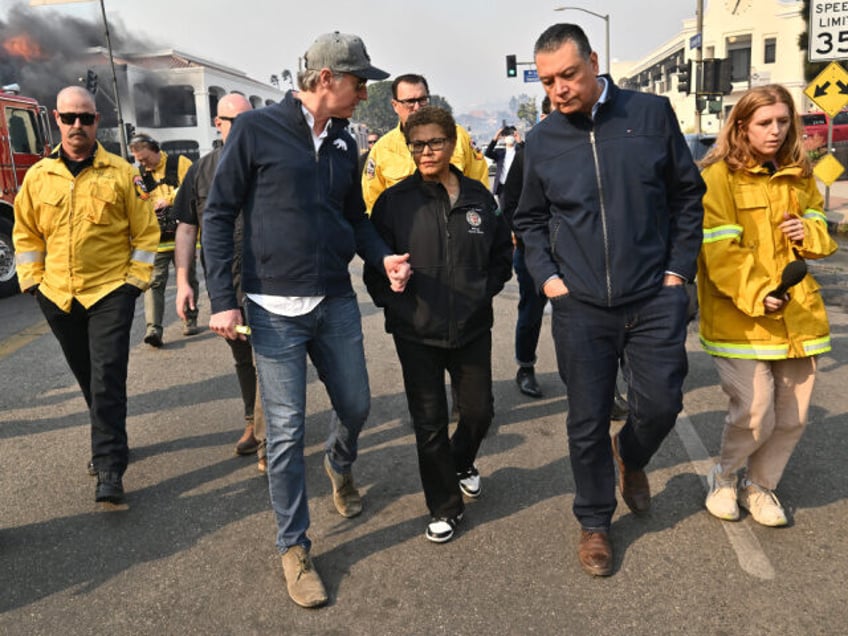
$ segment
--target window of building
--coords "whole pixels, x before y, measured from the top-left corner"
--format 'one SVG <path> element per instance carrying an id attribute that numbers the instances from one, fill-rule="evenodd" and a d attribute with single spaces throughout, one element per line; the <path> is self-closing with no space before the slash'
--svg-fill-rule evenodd
<path id="1" fill-rule="evenodd" d="M 771 64 L 776 62 L 776 38 L 766 38 L 764 46 L 764 63 Z"/>

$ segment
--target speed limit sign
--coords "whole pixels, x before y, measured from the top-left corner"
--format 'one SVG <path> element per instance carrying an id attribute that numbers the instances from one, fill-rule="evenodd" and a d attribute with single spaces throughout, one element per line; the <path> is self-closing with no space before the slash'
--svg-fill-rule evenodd
<path id="1" fill-rule="evenodd" d="M 843 60 L 848 59 L 848 0 L 810 0 L 808 61 L 813 62 Z"/>

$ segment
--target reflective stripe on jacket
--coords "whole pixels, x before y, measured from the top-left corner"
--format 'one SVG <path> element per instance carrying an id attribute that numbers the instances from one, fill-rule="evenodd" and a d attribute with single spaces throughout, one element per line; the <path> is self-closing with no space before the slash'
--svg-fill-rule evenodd
<path id="1" fill-rule="evenodd" d="M 722 160 L 705 168 L 702 175 L 708 187 L 704 199 L 704 239 L 699 259 L 698 278 L 701 342 L 707 352 L 718 357 L 770 360 L 812 356 L 830 351 L 829 325 L 818 285 L 810 274 L 789 290 L 790 300 L 781 311 L 766 314 L 763 302 L 766 296 L 778 287 L 783 269 L 791 260 L 822 258 L 834 252 L 837 246 L 828 233 L 822 199 L 813 177 L 804 177 L 799 166 L 788 166 L 771 175 L 762 167 L 732 172 Z M 785 220 L 784 211 L 803 220 L 805 236 L 801 244 L 790 241 L 778 227 Z"/>
<path id="2" fill-rule="evenodd" d="M 23 291 L 37 284 L 45 296 L 64 311 L 69 311 L 74 298 L 87 308 L 126 282 L 144 290 L 150 283 L 159 235 L 159 226 L 150 204 L 139 199 L 133 180 L 135 170 L 129 163 L 98 145 L 92 165 L 73 177 L 57 153 L 40 161 L 29 170 L 15 201 L 15 223 L 13 233 L 20 286 Z"/>

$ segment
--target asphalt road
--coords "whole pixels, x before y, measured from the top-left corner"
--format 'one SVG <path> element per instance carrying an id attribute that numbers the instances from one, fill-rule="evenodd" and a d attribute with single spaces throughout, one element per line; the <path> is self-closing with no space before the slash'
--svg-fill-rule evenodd
<path id="1" fill-rule="evenodd" d="M 469 504 L 461 532 L 447 545 L 430 544 L 423 535 L 427 519 L 397 358 L 380 315 L 359 287 L 373 400 L 355 475 L 365 495 L 365 512 L 350 521 L 336 515 L 320 458 L 330 416 L 328 400 L 313 372 L 310 376 L 306 450 L 314 558 L 332 597 L 328 607 L 309 611 L 295 606 L 285 593 L 265 478 L 255 470 L 255 460 L 232 454 L 242 426 L 237 386 L 228 347 L 209 331 L 184 339 L 171 306 L 162 351 L 141 344 L 144 323 L 139 302 L 130 363 L 129 432 L 133 455 L 125 478 L 130 510 L 108 513 L 97 511 L 93 501 L 94 480 L 87 476 L 88 426 L 83 401 L 53 337 L 46 330 L 32 298 L 19 296 L 0 303 L 0 634 L 459 634 L 843 634 L 848 623 L 845 595 L 848 558 L 848 480 L 845 432 L 848 421 L 848 310 L 845 293 L 846 259 L 841 255 L 813 266 L 830 309 L 835 349 L 821 358 L 810 423 L 778 490 L 794 521 L 788 529 L 763 528 L 746 518 L 735 524 L 719 522 L 704 511 L 705 475 L 719 446 L 725 404 L 712 363 L 690 332 L 690 373 L 686 384 L 685 412 L 648 469 L 654 496 L 652 514 L 636 519 L 621 502 L 611 534 L 616 552 L 614 576 L 601 580 L 583 574 L 575 558 L 578 527 L 570 511 L 574 493 L 563 428 L 567 402 L 556 372 L 547 317 L 536 368 L 546 396 L 539 401 L 520 396 L 514 383 L 512 335 L 518 291 L 513 279 L 496 301 L 494 364 L 496 421 L 479 457 L 484 496 Z"/>

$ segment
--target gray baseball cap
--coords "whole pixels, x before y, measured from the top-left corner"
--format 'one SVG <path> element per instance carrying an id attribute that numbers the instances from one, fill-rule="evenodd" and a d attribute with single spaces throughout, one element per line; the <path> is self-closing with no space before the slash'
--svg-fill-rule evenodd
<path id="1" fill-rule="evenodd" d="M 355 35 L 336 32 L 325 34 L 318 37 L 305 54 L 305 66 L 307 70 L 319 70 L 323 68 L 328 68 L 335 72 L 343 73 L 349 73 L 357 77 L 370 80 L 383 80 L 389 77 L 388 73 L 371 65 L 369 56 L 362 39 Z"/>

